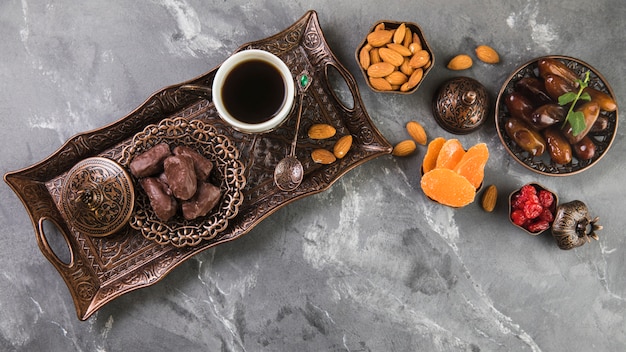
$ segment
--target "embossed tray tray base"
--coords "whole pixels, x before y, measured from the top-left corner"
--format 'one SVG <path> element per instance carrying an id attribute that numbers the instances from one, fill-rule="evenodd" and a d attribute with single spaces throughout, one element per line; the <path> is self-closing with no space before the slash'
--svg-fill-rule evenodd
<path id="1" fill-rule="evenodd" d="M 182 84 L 211 85 L 216 69 L 190 81 L 167 87 L 155 93 L 133 112 L 114 123 L 103 128 L 73 137 L 51 156 L 35 165 L 5 175 L 5 180 L 12 188 L 26 207 L 34 227 L 38 244 L 43 254 L 58 270 L 70 290 L 79 319 L 85 320 L 105 304 L 129 291 L 154 284 L 186 259 L 206 249 L 242 236 L 276 210 L 297 199 L 326 190 L 347 171 L 375 157 L 390 153 L 392 148 L 372 123 L 364 107 L 354 78 L 337 60 L 325 40 L 315 12 L 311 10 L 287 29 L 271 37 L 244 45 L 236 51 L 254 48 L 263 49 L 278 55 L 287 63 L 295 77 L 306 68 L 313 76 L 313 86 L 306 92 L 297 153 L 305 168 L 305 177 L 300 187 L 292 192 L 282 192 L 273 184 L 273 171 L 276 164 L 288 152 L 295 125 L 295 112 L 285 124 L 272 133 L 255 136 L 239 133 L 221 122 L 211 102 L 178 89 Z M 75 164 L 88 157 L 99 156 L 119 161 L 123 150 L 144 127 L 168 118 L 200 119 L 211 124 L 236 143 L 241 153 L 240 160 L 244 163 L 247 180 L 243 201 L 238 214 L 229 224 L 227 229 L 211 239 L 192 247 L 164 246 L 149 240 L 128 226 L 108 237 L 91 237 L 77 230 L 68 219 L 62 208 L 61 189 L 68 172 Z M 313 149 L 322 147 L 330 149 L 335 140 L 311 141 L 306 138 L 307 128 L 314 123 L 329 123 L 337 128 L 337 136 L 351 134 L 354 140 L 352 149 L 345 157 L 330 165 L 320 165 L 311 162 L 310 153 Z M 46 221 L 53 222 L 66 241 L 71 255 L 70 263 L 65 263 L 56 256 L 46 238 L 43 227 Z M 336 95 L 328 73 L 333 70 L 339 73 L 349 88 L 354 104 L 350 107 L 345 106 Z"/>

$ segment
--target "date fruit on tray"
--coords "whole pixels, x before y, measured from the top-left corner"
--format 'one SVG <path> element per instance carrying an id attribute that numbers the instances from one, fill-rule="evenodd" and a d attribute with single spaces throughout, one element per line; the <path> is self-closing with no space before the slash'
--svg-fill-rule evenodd
<path id="1" fill-rule="evenodd" d="M 178 146 L 174 148 L 172 153 L 167 143 L 159 143 L 136 157 L 130 164 L 131 173 L 136 177 L 140 178 L 140 184 L 148 196 L 151 205 L 158 218 L 163 221 L 167 221 L 176 215 L 179 203 L 184 218 L 190 220 L 206 215 L 219 201 L 221 193 L 218 187 L 210 183 L 208 179 L 214 164 L 209 160 L 191 148 L 184 146 Z"/>

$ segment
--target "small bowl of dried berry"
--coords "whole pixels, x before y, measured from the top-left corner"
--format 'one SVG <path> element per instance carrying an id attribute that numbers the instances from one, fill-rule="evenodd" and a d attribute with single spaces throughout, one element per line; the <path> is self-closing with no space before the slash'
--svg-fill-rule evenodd
<path id="1" fill-rule="evenodd" d="M 538 235 L 551 227 L 558 203 L 558 197 L 554 192 L 537 183 L 528 183 L 510 194 L 509 201 L 509 220 L 513 224 L 531 235 Z"/>

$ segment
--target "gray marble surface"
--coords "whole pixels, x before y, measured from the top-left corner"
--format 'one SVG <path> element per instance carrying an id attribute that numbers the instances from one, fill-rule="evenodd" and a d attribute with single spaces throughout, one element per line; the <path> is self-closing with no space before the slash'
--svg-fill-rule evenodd
<path id="1" fill-rule="evenodd" d="M 132 292 L 106 305 L 85 322 L 79 321 L 64 281 L 38 249 L 32 226 L 23 205 L 5 183 L 0 184 L 0 350 L 12 351 L 618 351 L 626 349 L 626 241 L 624 237 L 625 160 L 626 148 L 621 127 L 610 152 L 594 168 L 575 176 L 556 178 L 532 173 L 513 161 L 500 143 L 492 123 L 475 133 L 459 137 L 465 146 L 484 141 L 491 150 L 485 181 L 501 190 L 497 209 L 488 214 L 475 204 L 456 210 L 428 202 L 419 188 L 419 167 L 425 148 L 409 158 L 380 157 L 351 171 L 325 192 L 299 200 L 273 214 L 244 237 L 193 256 L 153 286 Z M 336 55 L 357 79 L 366 108 L 379 129 L 392 144 L 406 138 L 404 123 L 414 119 L 422 122 L 430 136 L 454 137 L 439 127 L 432 118 L 430 100 L 440 83 L 459 74 L 478 79 L 495 95 L 510 72 L 529 59 L 548 54 L 572 55 L 591 64 L 607 78 L 623 106 L 625 96 L 626 6 L 622 0 L 575 1 L 382 1 L 250 1 L 246 0 L 58 1 L 5 0 L 0 3 L 0 153 L 2 173 L 29 166 L 49 156 L 73 135 L 109 124 L 126 115 L 159 88 L 195 77 L 212 69 L 243 43 L 273 35 L 296 21 L 309 9 L 317 10 L 323 31 Z M 417 93 L 408 96 L 384 95 L 371 92 L 357 70 L 353 52 L 369 27 L 380 18 L 419 22 L 436 54 L 436 66 Z M 527 182 L 539 182 L 558 192 L 562 202 L 581 198 L 604 225 L 600 240 L 571 251 L 560 251 L 548 233 L 533 238 L 512 227 L 507 218 L 506 197 L 513 189 Z M 444 66 L 453 55 L 473 52 L 475 45 L 486 43 L 499 50 L 503 62 L 495 66 L 478 63 L 461 73 L 447 70 Z"/>

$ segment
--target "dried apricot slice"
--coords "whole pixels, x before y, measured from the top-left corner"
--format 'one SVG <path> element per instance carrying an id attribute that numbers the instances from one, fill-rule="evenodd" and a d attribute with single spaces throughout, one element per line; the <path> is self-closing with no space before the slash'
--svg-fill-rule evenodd
<path id="1" fill-rule="evenodd" d="M 426 173 L 422 176 L 421 183 L 421 187 L 425 195 L 431 199 L 445 205 L 452 207 L 463 207 L 473 202 L 476 194 L 476 189 L 467 179 L 452 170 L 444 168 L 437 168 Z"/>
<path id="2" fill-rule="evenodd" d="M 422 165 L 422 172 L 426 173 L 430 171 L 435 168 L 438 155 L 443 145 L 447 141 L 442 137 L 437 137 L 431 141 L 428 145 L 426 153 L 425 153 Z"/>
<path id="3" fill-rule="evenodd" d="M 461 143 L 458 139 L 449 139 L 442 146 L 437 158 L 436 164 L 436 168 L 442 168 L 453 169 L 458 163 L 466 152 L 465 151 Z"/>
<path id="4" fill-rule="evenodd" d="M 489 157 L 489 152 L 485 143 L 479 143 L 469 148 L 465 154 L 454 168 L 453 170 L 469 180 L 472 185 L 476 188 L 480 186 L 484 178 L 484 169 Z"/>

